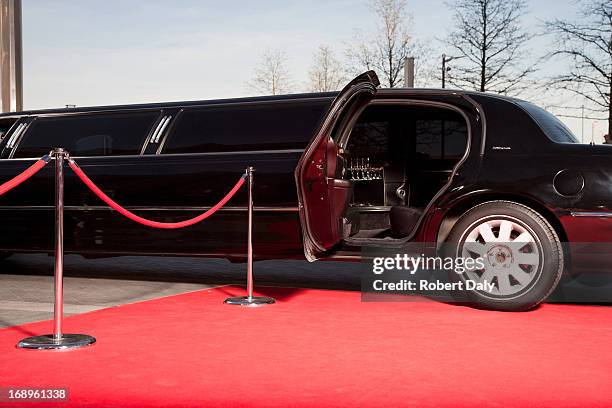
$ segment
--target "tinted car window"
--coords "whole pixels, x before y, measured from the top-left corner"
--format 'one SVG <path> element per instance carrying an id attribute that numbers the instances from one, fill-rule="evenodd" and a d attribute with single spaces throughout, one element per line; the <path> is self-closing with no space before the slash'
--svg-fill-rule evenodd
<path id="1" fill-rule="evenodd" d="M 384 152 L 398 153 L 394 149 L 407 149 L 401 145 L 391 146 L 391 142 L 394 138 L 405 143 L 409 141 L 414 141 L 416 152 L 427 158 L 435 159 L 458 158 L 462 157 L 465 151 L 467 140 L 467 129 L 465 121 L 461 115 L 455 112 L 444 109 L 424 107 L 381 105 L 373 105 L 366 108 L 357 121 L 351 132 L 347 149 L 353 154 L 361 155 L 366 151 L 369 155 Z"/>
<path id="2" fill-rule="evenodd" d="M 426 119 L 417 119 L 415 123 L 416 152 L 431 158 L 459 158 L 464 155 L 467 138 L 467 130 L 465 121 L 460 115 L 445 111 L 440 110 L 436 116 L 432 115 Z"/>
<path id="3" fill-rule="evenodd" d="M 518 101 L 517 104 L 523 108 L 537 123 L 543 131 L 552 141 L 560 143 L 579 143 L 578 139 L 573 134 L 559 119 L 549 112 L 533 104 L 523 101 Z"/>
<path id="4" fill-rule="evenodd" d="M 390 139 L 390 122 L 377 119 L 372 121 L 362 119 L 357 122 L 351 132 L 348 148 L 351 153 L 358 156 L 363 155 L 374 155 L 388 152 Z"/>
<path id="5" fill-rule="evenodd" d="M 8 120 L 0 120 L 0 140 L 1 142 L 8 131 L 9 131 L 12 126 L 16 121 L 16 119 L 10 119 Z"/>
<path id="6" fill-rule="evenodd" d="M 318 101 L 286 102 L 216 106 L 188 109 L 180 114 L 164 148 L 164 153 L 187 153 L 233 151 L 288 149 L 304 149 L 312 137 L 331 101 L 326 99 Z"/>
<path id="7" fill-rule="evenodd" d="M 55 147 L 63 147 L 73 156 L 90 156 L 139 154 L 145 139 L 159 114 L 156 110 L 151 112 L 100 114 L 89 114 L 58 117 L 38 118 L 26 133 L 17 148 L 14 157 L 37 157 L 45 154 Z"/>

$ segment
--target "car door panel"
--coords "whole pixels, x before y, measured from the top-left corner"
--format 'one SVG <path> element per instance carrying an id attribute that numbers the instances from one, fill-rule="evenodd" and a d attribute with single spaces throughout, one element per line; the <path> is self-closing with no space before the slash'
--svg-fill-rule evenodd
<path id="1" fill-rule="evenodd" d="M 76 159 L 80 166 L 103 191 L 120 204 L 143 217 L 164 222 L 180 221 L 200 214 L 218 202 L 242 176 L 246 167 L 250 165 L 255 167 L 254 194 L 255 198 L 254 237 L 256 256 L 293 256 L 301 252 L 295 189 L 292 173 L 301 151 L 280 153 L 144 155 L 137 158 L 90 158 Z M 217 213 L 198 224 L 184 229 L 171 230 L 155 229 L 138 224 L 109 209 L 74 176 L 67 177 L 66 201 L 70 215 L 79 221 L 75 234 L 75 250 L 84 251 L 123 253 L 121 252 L 243 256 L 246 252 L 247 210 L 247 189 L 243 188 Z"/>
<path id="2" fill-rule="evenodd" d="M 30 179 L 0 197 L 0 223 L 2 230 L 0 237 L 0 248 L 11 251 L 24 249 L 42 251 L 51 250 L 54 227 L 54 215 L 53 162 L 49 164 Z M 33 164 L 36 160 L 19 160 L 1 159 L 0 164 L 0 182 L 3 183 L 17 175 Z"/>
<path id="3" fill-rule="evenodd" d="M 340 242 L 342 238 L 342 231 L 340 225 L 340 218 L 346 209 L 345 196 L 350 196 L 350 185 L 340 182 L 336 183 L 337 147 L 332 137 L 332 133 L 343 113 L 356 104 L 362 103 L 374 94 L 379 83 L 378 79 L 373 71 L 369 71 L 352 80 L 338 95 L 330 107 L 325 119 L 302 156 L 295 171 L 295 176 L 300 206 L 300 219 L 302 227 L 305 255 L 310 261 L 314 260 Z"/>

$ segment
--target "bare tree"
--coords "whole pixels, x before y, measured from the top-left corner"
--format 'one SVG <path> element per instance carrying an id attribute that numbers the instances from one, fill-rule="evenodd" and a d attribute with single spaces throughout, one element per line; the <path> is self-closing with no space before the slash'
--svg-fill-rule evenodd
<path id="1" fill-rule="evenodd" d="M 345 80 L 343 70 L 341 65 L 330 48 L 324 45 L 320 45 L 313 56 L 313 62 L 309 72 L 309 77 L 310 81 L 309 85 L 309 89 L 314 92 L 321 92 L 332 91 L 340 89 Z"/>
<path id="2" fill-rule="evenodd" d="M 371 6 L 379 20 L 376 33 L 369 33 L 357 32 L 354 40 L 346 52 L 348 63 L 357 71 L 374 70 L 379 74 L 382 84 L 392 88 L 401 84 L 403 77 L 403 65 L 405 57 L 414 57 L 418 60 L 422 55 L 420 51 L 422 46 L 411 37 L 411 18 L 407 11 L 406 0 L 371 0 Z"/>
<path id="3" fill-rule="evenodd" d="M 608 0 L 594 0 L 587 2 L 583 2 L 582 17 L 579 23 L 560 20 L 555 20 L 547 23 L 546 26 L 555 37 L 557 50 L 551 53 L 555 56 L 569 57 L 571 66 L 566 73 L 553 78 L 553 83 L 562 89 L 578 94 L 592 103 L 592 111 L 606 113 L 608 122 L 608 134 L 612 133 L 612 109 L 611 105 L 612 85 L 612 3 Z"/>
<path id="4" fill-rule="evenodd" d="M 287 57 L 284 52 L 277 50 L 266 50 L 261 57 L 260 65 L 254 71 L 254 76 L 248 84 L 249 88 L 258 93 L 265 94 L 276 95 L 290 92 L 291 86 L 289 71 L 287 67 Z"/>
<path id="5" fill-rule="evenodd" d="M 454 0 L 447 5 L 454 11 L 455 29 L 448 34 L 446 43 L 452 50 L 455 61 L 449 74 L 448 82 L 460 88 L 495 92 L 504 94 L 520 92 L 525 86 L 525 78 L 536 69 L 531 65 L 525 65 L 526 53 L 526 44 L 532 36 L 521 27 L 521 19 L 527 10 L 525 0 Z"/>

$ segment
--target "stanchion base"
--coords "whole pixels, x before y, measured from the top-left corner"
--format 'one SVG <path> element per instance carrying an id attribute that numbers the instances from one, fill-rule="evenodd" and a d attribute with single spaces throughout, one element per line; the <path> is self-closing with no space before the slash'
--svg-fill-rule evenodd
<path id="1" fill-rule="evenodd" d="M 224 303 L 232 305 L 237 305 L 249 307 L 255 307 L 267 304 L 271 304 L 275 303 L 275 299 L 267 297 L 257 296 L 250 297 L 246 296 L 241 297 L 236 297 L 225 299 Z"/>
<path id="2" fill-rule="evenodd" d="M 50 335 L 44 335 L 31 337 L 21 340 L 17 345 L 18 348 L 33 349 L 69 349 L 87 346 L 96 342 L 95 338 L 91 336 L 82 334 L 63 334 L 60 339 L 56 339 L 53 335 L 49 334 Z"/>

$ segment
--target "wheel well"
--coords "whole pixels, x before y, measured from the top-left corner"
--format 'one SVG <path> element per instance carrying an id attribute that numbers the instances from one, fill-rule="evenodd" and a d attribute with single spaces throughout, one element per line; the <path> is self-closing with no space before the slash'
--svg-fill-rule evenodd
<path id="1" fill-rule="evenodd" d="M 556 216 L 547 208 L 539 202 L 523 196 L 500 194 L 480 194 L 475 196 L 464 199 L 452 206 L 442 221 L 438 230 L 437 242 L 440 243 L 445 241 L 452 228 L 461 215 L 474 206 L 490 201 L 500 200 L 509 201 L 524 205 L 530 208 L 538 213 L 547 220 L 554 229 L 558 236 L 561 242 L 567 242 L 567 236 L 561 224 Z"/>

